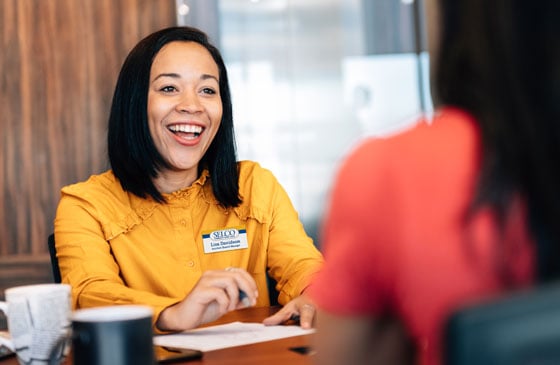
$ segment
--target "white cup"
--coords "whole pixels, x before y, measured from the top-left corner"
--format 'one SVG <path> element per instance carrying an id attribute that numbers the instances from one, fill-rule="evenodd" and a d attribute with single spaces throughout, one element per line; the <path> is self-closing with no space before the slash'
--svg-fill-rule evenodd
<path id="1" fill-rule="evenodd" d="M 35 365 L 58 364 L 65 358 L 69 350 L 69 337 L 71 324 L 70 320 L 71 312 L 71 286 L 66 284 L 37 284 L 10 288 L 5 290 L 5 302 L 0 302 L 0 309 L 6 314 L 8 321 L 8 330 L 11 338 L 12 346 L 15 350 L 19 363 L 23 365 Z"/>

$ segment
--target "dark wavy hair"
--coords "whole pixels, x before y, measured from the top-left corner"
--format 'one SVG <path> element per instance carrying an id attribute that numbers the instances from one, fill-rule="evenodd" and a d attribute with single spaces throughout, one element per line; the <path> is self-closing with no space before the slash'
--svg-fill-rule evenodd
<path id="1" fill-rule="evenodd" d="M 503 225 L 514 196 L 519 193 L 527 202 L 530 228 L 537 245 L 537 276 L 541 282 L 560 277 L 560 20 L 560 2 L 556 0 L 529 1 L 525 0 L 477 0 L 451 1 L 439 0 L 441 25 L 439 52 L 436 59 L 435 96 L 440 104 L 457 106 L 471 112 L 478 121 L 482 138 L 481 172 L 472 206 L 474 210 L 484 205 L 492 206 Z"/>
<path id="2" fill-rule="evenodd" d="M 143 39 L 134 47 L 125 60 L 120 72 L 113 97 L 108 126 L 108 152 L 111 168 L 125 190 L 143 198 L 152 197 L 156 202 L 164 203 L 165 199 L 153 182 L 161 169 L 170 167 L 157 150 L 149 130 L 147 112 L 147 105 L 150 71 L 154 59 L 163 46 L 173 41 L 189 41 L 198 43 L 207 49 L 219 68 L 219 85 L 223 111 L 221 123 L 214 139 L 199 164 L 199 176 L 203 169 L 208 169 L 215 198 L 226 208 L 240 205 L 237 162 L 230 91 L 226 68 L 219 50 L 210 43 L 206 34 L 199 30 L 191 27 L 170 27 L 156 32 Z"/>

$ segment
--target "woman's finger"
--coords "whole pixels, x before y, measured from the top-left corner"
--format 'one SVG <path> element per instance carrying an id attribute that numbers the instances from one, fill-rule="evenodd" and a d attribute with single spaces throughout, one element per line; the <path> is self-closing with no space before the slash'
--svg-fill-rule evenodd
<path id="1" fill-rule="evenodd" d="M 239 268 L 232 267 L 228 267 L 224 270 L 232 275 L 231 276 L 235 281 L 238 288 L 236 304 L 238 304 L 237 308 L 248 307 L 256 304 L 256 299 L 258 296 L 258 291 L 255 282 L 253 278 L 246 270 Z"/>
<path id="2" fill-rule="evenodd" d="M 308 303 L 302 305 L 299 309 L 299 316 L 300 326 L 305 329 L 311 328 L 313 324 L 316 313 L 316 308 L 312 305 Z"/>
<path id="3" fill-rule="evenodd" d="M 241 268 L 233 267 L 227 267 L 225 270 L 228 272 L 234 273 L 239 285 L 241 290 L 243 290 L 249 297 L 252 292 L 255 298 L 258 297 L 258 290 L 254 278 L 245 270 Z"/>

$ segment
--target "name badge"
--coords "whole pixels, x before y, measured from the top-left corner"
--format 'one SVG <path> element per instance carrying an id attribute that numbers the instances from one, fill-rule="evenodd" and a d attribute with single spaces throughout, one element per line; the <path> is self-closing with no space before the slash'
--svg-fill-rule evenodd
<path id="1" fill-rule="evenodd" d="M 247 234 L 245 227 L 233 227 L 218 230 L 202 232 L 202 236 L 205 253 L 212 253 L 235 250 L 248 248 Z"/>

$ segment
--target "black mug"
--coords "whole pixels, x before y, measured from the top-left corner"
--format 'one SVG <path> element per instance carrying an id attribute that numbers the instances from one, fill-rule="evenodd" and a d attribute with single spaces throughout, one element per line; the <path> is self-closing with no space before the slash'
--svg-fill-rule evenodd
<path id="1" fill-rule="evenodd" d="M 151 365 L 155 364 L 153 345 L 152 322 L 153 311 L 150 307 L 135 305 L 119 305 L 76 310 L 72 317 L 72 350 L 75 365 Z"/>

